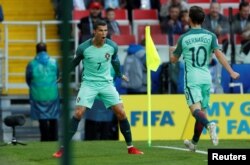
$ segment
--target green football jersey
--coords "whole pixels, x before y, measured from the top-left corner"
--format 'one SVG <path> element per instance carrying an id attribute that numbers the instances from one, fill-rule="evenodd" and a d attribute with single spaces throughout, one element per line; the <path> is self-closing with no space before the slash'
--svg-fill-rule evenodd
<path id="1" fill-rule="evenodd" d="M 205 84 L 211 84 L 211 75 L 209 69 L 209 64 L 214 50 L 219 48 L 218 42 L 216 36 L 212 33 L 204 29 L 200 28 L 198 29 L 191 29 L 180 37 L 178 41 L 177 46 L 174 52 L 173 51 L 174 56 L 179 57 L 182 55 L 185 63 L 185 81 L 186 85 Z"/>
<path id="2" fill-rule="evenodd" d="M 113 81 L 113 77 L 111 75 L 111 66 L 112 68 L 111 60 L 112 56 L 117 56 L 118 47 L 117 46 L 114 42 L 108 39 L 107 38 L 105 43 L 102 47 L 98 47 L 94 46 L 91 39 L 90 39 L 79 45 L 79 46 L 76 52 L 77 57 L 78 56 L 83 56 L 83 60 L 82 61 L 84 69 L 83 72 L 82 77 L 83 75 L 82 81 L 95 81 L 93 82 L 102 81 Z"/>

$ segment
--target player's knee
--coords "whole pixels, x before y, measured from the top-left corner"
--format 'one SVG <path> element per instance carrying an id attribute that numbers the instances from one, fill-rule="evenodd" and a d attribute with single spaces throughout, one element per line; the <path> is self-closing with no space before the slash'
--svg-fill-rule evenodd
<path id="1" fill-rule="evenodd" d="M 84 108 L 82 107 L 76 107 L 74 115 L 76 118 L 80 120 L 82 117 L 84 113 Z"/>
<path id="2" fill-rule="evenodd" d="M 119 112 L 117 115 L 118 120 L 122 120 L 126 119 L 126 115 L 125 111 L 122 110 L 120 111 Z"/>

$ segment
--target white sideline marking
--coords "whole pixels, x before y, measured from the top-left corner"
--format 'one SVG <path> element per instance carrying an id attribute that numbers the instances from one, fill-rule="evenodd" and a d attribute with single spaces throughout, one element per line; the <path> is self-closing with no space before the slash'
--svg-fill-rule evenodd
<path id="1" fill-rule="evenodd" d="M 152 147 L 163 148 L 177 150 L 185 151 L 192 152 L 190 150 L 183 148 L 178 147 L 164 146 L 154 146 Z M 205 151 L 200 150 L 196 150 L 195 153 L 197 153 L 207 155 L 207 152 Z"/>

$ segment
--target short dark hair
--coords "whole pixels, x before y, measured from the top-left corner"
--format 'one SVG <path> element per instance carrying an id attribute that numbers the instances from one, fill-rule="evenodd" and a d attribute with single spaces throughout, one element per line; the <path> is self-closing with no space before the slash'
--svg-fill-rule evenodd
<path id="1" fill-rule="evenodd" d="M 38 53 L 43 51 L 47 51 L 47 47 L 45 43 L 41 42 L 37 44 L 36 47 L 36 52 Z"/>
<path id="2" fill-rule="evenodd" d="M 115 11 L 113 10 L 115 9 L 110 7 L 105 10 L 106 12 L 106 13 L 111 11 Z"/>
<path id="3" fill-rule="evenodd" d="M 95 31 L 98 27 L 99 26 L 103 26 L 107 25 L 107 22 L 104 20 L 98 19 L 94 24 L 93 28 Z"/>
<path id="4" fill-rule="evenodd" d="M 244 7 L 250 6 L 248 5 L 250 4 L 246 1 L 241 1 L 243 2 L 240 2 L 239 6 L 239 10 L 240 10 Z"/>
<path id="5" fill-rule="evenodd" d="M 189 16 L 191 19 L 193 23 L 198 24 L 202 24 L 205 18 L 205 13 L 203 9 L 204 8 L 202 8 L 198 6 L 192 6 L 189 11 Z"/>

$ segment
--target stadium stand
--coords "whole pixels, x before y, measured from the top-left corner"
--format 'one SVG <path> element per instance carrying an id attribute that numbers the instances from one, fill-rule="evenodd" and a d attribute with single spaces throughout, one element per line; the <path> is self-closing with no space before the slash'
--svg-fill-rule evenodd
<path id="1" fill-rule="evenodd" d="M 234 41 L 236 45 L 240 45 L 242 40 L 242 36 L 238 34 L 235 34 L 234 37 Z"/>
<path id="2" fill-rule="evenodd" d="M 8 49 L 4 51 L 8 54 L 9 63 L 8 64 L 9 73 L 8 78 L 8 86 L 10 87 L 7 92 L 4 89 L 3 93 L 8 94 L 28 94 L 28 90 L 25 85 L 19 85 L 21 84 L 25 84 L 24 75 L 24 71 L 29 59 L 33 58 L 35 54 L 35 46 L 39 38 L 40 33 L 37 36 L 37 28 L 40 28 L 40 23 L 34 24 L 29 23 L 31 22 L 26 22 L 26 25 L 22 24 L 22 21 L 34 21 L 55 20 L 55 13 L 52 5 L 50 0 L 37 0 L 35 6 L 33 0 L 27 0 L 23 1 L 15 0 L 8 1 L 1 1 L 5 13 L 5 21 L 19 21 L 18 23 L 8 24 L 8 41 Z M 52 25 L 47 27 L 46 38 L 59 38 L 58 34 L 58 30 L 56 25 Z M 48 51 L 53 55 L 57 56 L 60 55 L 59 48 L 59 43 L 51 42 L 47 43 L 48 47 Z"/>
<path id="3" fill-rule="evenodd" d="M 160 0 L 160 4 L 162 4 L 160 5 L 168 3 L 169 0 Z"/>
<path id="4" fill-rule="evenodd" d="M 116 21 L 120 24 L 118 25 L 129 25 L 128 12 L 126 9 L 116 9 L 114 10 L 115 12 L 115 17 Z M 102 11 L 102 16 L 105 17 L 105 10 Z"/>
<path id="5" fill-rule="evenodd" d="M 133 43 L 134 45 L 136 42 L 136 40 L 134 35 L 129 35 L 125 34 L 127 35 L 113 35 L 112 34 L 111 39 L 117 43 L 119 45 L 128 45 Z"/>
<path id="6" fill-rule="evenodd" d="M 223 15 L 228 17 L 229 15 L 229 8 L 223 8 L 222 13 Z M 232 8 L 232 14 L 234 15 L 238 13 L 239 11 L 239 9 L 237 8 Z"/>
<path id="7" fill-rule="evenodd" d="M 138 28 L 136 28 L 140 25 L 159 25 L 158 12 L 156 9 L 135 9 L 133 10 L 132 11 L 132 20 L 133 34 L 136 36 L 138 36 L 137 31 Z"/>
<path id="8" fill-rule="evenodd" d="M 115 9 L 114 12 L 115 12 L 115 16 L 116 20 L 128 20 L 128 11 L 125 9 Z M 102 16 L 105 17 L 106 13 L 105 15 L 105 10 L 102 11 Z"/>
<path id="9" fill-rule="evenodd" d="M 84 17 L 87 17 L 89 15 L 89 11 L 87 10 L 73 10 L 72 13 L 73 20 L 79 20 Z"/>
<path id="10" fill-rule="evenodd" d="M 153 40 L 155 45 L 167 45 L 168 43 L 168 36 L 165 34 L 151 34 L 152 40 Z"/>
<path id="11" fill-rule="evenodd" d="M 194 0 L 188 0 L 186 1 L 190 4 L 195 3 L 210 3 L 212 1 L 210 0 L 198 0 L 200 1 Z"/>
<path id="12" fill-rule="evenodd" d="M 189 6 L 189 7 L 195 5 L 202 7 L 204 10 L 205 8 L 205 12 L 207 12 L 209 8 L 211 0 L 198 0 L 200 1 L 194 0 L 187 0 L 187 2 Z"/>
<path id="13" fill-rule="evenodd" d="M 121 35 L 122 34 L 127 34 L 131 35 L 132 33 L 131 27 L 128 23 L 128 25 L 119 25 Z"/>
<path id="14" fill-rule="evenodd" d="M 218 3 L 238 3 L 239 4 L 241 0 L 217 0 Z"/>
<path id="15" fill-rule="evenodd" d="M 137 39 L 137 42 L 143 41 L 141 40 L 144 39 L 145 35 L 145 27 L 148 25 L 143 24 L 145 25 L 138 25 L 137 28 L 137 37 L 136 35 Z M 150 31 L 152 36 L 155 35 L 156 35 L 160 36 L 162 33 L 161 28 L 159 24 L 155 24 L 157 25 L 150 25 Z"/>
<path id="16" fill-rule="evenodd" d="M 24 114 L 26 118 L 26 122 L 24 126 L 16 131 L 16 136 L 22 140 L 39 140 L 39 129 L 37 123 L 29 119 L 28 87 L 25 82 L 24 73 L 27 64 L 30 59 L 34 58 L 35 52 L 35 44 L 42 39 L 41 22 L 49 20 L 55 20 L 55 12 L 51 2 L 51 0 L 7 0 L 0 0 L 1 5 L 4 9 L 5 20 L 1 25 L 1 40 L 0 44 L 4 51 L 1 51 L 7 55 L 1 65 L 0 64 L 3 77 L 3 90 L 1 94 L 1 104 L 0 119 L 7 115 Z M 60 55 L 59 47 L 60 47 L 58 42 L 49 42 L 49 39 L 59 39 L 57 25 L 46 26 L 46 35 L 48 50 L 54 57 Z M 11 136 L 11 130 L 1 124 L 0 129 L 3 130 L 0 134 L 0 140 L 5 140 L 9 141 Z M 6 32 L 4 37 L 4 26 Z"/>

